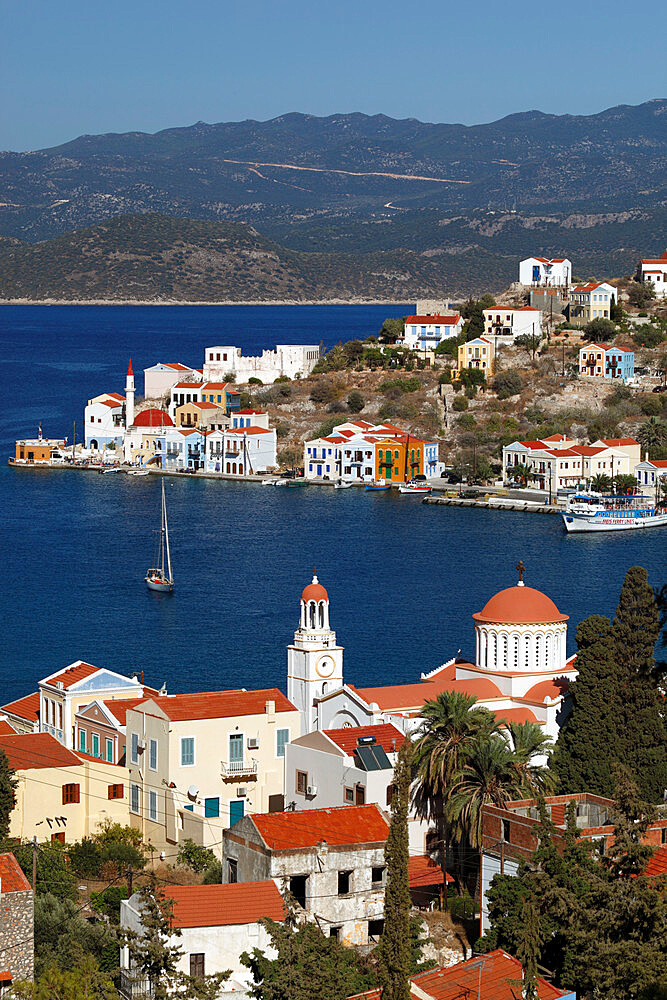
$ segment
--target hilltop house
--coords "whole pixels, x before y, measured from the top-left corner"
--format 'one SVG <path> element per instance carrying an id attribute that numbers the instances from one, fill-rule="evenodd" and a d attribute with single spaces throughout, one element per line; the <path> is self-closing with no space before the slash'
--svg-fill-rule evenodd
<path id="1" fill-rule="evenodd" d="M 542 340 L 542 312 L 538 309 L 527 305 L 516 309 L 501 307 L 496 307 L 484 309 L 485 339 L 494 338 L 496 343 L 510 343 L 520 336 L 529 336 L 534 337 L 536 348 Z"/>
<path id="2" fill-rule="evenodd" d="M 376 804 L 300 811 L 248 815 L 223 832 L 223 878 L 228 882 L 243 882 L 271 879 L 288 889 L 307 917 L 317 923 L 325 935 L 335 937 L 345 945 L 364 945 L 377 942 L 384 925 L 384 893 L 386 878 L 384 848 L 390 824 Z"/>
<path id="3" fill-rule="evenodd" d="M 202 371 L 179 363 L 158 363 L 144 370 L 144 395 L 146 399 L 162 399 L 168 396 L 173 386 L 179 382 L 186 382 L 190 385 L 190 380 L 197 382 L 202 380 Z"/>
<path id="4" fill-rule="evenodd" d="M 519 262 L 519 282 L 524 285 L 531 286 L 561 287 L 568 286 L 571 282 L 572 266 L 570 261 L 565 258 L 548 259 L 541 257 L 529 257 Z"/>
<path id="5" fill-rule="evenodd" d="M 567 308 L 569 322 L 577 326 L 584 326 L 594 318 L 610 318 L 611 306 L 616 300 L 617 293 L 615 288 L 607 283 L 599 282 L 593 282 L 575 286 L 570 290 L 569 304 Z"/>
<path id="6" fill-rule="evenodd" d="M 667 251 L 660 258 L 654 259 L 642 259 L 639 264 L 638 273 L 639 280 L 643 282 L 651 282 L 654 286 L 656 298 L 667 298 Z"/>
<path id="7" fill-rule="evenodd" d="M 456 369 L 452 371 L 452 378 L 456 379 L 461 371 L 467 369 L 479 369 L 483 370 L 487 378 L 494 373 L 495 359 L 495 338 L 482 336 L 462 344 L 458 345 L 458 361 Z"/>
<path id="8" fill-rule="evenodd" d="M 285 376 L 291 379 L 305 377 L 310 374 L 319 359 L 320 351 L 318 345 L 277 345 L 274 350 L 264 350 L 260 356 L 243 356 L 240 348 L 232 346 L 206 347 L 203 375 L 205 381 L 218 382 L 227 381 L 229 375 L 236 383 L 247 383 L 250 378 L 255 378 L 265 384 L 274 382 L 277 378 Z"/>
<path id="9" fill-rule="evenodd" d="M 443 341 L 458 336 L 463 328 L 463 319 L 457 312 L 445 315 L 414 315 L 406 317 L 403 336 L 398 342 L 401 346 L 427 354 L 436 350 Z"/>
<path id="10" fill-rule="evenodd" d="M 621 347 L 613 347 L 596 343 L 591 343 L 580 348 L 579 353 L 579 372 L 580 376 L 614 379 L 620 379 L 625 382 L 634 377 L 634 352 Z"/>

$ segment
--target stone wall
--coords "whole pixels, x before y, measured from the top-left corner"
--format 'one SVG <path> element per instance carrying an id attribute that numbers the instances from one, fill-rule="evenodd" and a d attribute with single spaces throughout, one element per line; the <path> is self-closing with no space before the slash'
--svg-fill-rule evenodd
<path id="1" fill-rule="evenodd" d="M 14 891 L 0 894 L 0 970 L 8 970 L 14 979 L 32 980 L 34 973 L 34 911 L 32 890 L 26 891 Z"/>

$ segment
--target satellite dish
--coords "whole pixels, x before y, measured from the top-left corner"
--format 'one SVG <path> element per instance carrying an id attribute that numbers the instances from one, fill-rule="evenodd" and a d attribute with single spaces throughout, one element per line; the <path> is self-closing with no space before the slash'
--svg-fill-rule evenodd
<path id="1" fill-rule="evenodd" d="M 192 801 L 196 800 L 199 793 L 198 787 L 192 784 L 188 789 L 187 795 Z"/>

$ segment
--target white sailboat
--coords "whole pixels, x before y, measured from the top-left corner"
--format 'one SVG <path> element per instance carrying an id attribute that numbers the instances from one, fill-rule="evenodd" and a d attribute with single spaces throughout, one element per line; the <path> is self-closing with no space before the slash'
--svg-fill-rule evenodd
<path id="1" fill-rule="evenodd" d="M 160 537 L 158 545 L 158 555 L 156 567 L 148 569 L 145 579 L 149 590 L 164 592 L 173 592 L 174 583 L 171 562 L 164 481 L 164 477 L 161 482 L 161 518 Z"/>

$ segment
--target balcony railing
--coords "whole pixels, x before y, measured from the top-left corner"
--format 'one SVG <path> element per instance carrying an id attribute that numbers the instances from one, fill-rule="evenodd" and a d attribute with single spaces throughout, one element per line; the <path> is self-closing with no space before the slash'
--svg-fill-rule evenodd
<path id="1" fill-rule="evenodd" d="M 228 779 L 234 779 L 243 777 L 252 778 L 256 778 L 258 767 L 257 761 L 221 761 L 221 769 L 222 777 Z"/>

